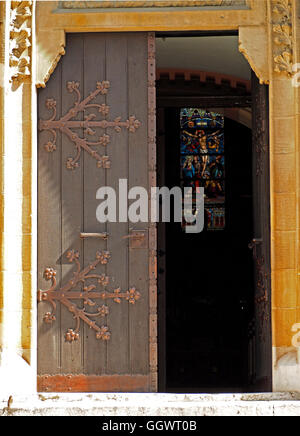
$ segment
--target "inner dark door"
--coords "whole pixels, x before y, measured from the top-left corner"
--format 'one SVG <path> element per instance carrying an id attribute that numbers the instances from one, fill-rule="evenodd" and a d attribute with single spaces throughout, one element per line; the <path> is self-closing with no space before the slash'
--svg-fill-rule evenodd
<path id="1" fill-rule="evenodd" d="M 186 233 L 181 223 L 161 223 L 158 229 L 158 258 L 159 324 L 160 390 L 168 392 L 241 392 L 255 390 L 255 381 L 259 378 L 261 353 L 257 353 L 264 345 L 258 331 L 261 324 L 257 318 L 258 293 L 263 292 L 256 287 L 261 274 L 261 266 L 249 248 L 256 243 L 258 228 L 266 228 L 265 233 L 269 233 L 269 227 L 265 225 L 268 219 L 268 214 L 257 213 L 262 198 L 267 199 L 267 185 L 263 185 L 266 192 L 257 189 L 257 166 L 259 150 L 255 143 L 267 141 L 261 137 L 262 129 L 255 130 L 253 135 L 251 129 L 228 117 L 223 117 L 223 127 L 215 123 L 215 128 L 204 119 L 214 119 L 219 110 L 208 110 L 206 98 L 191 98 L 187 97 L 185 106 L 183 98 L 170 100 L 164 96 L 157 102 L 162 105 L 158 112 L 158 183 L 169 187 L 180 186 L 205 186 L 205 229 L 199 234 Z M 200 150 L 193 152 L 193 142 L 197 143 L 196 135 L 211 137 L 210 149 L 207 153 L 206 178 L 197 181 L 197 166 L 203 170 L 206 153 Z M 182 123 L 185 108 L 194 127 L 188 128 Z M 188 143 L 191 147 L 187 151 L 182 147 L 188 133 L 195 139 Z M 214 131 L 224 143 L 213 151 L 216 146 Z M 245 106 L 246 99 L 236 97 L 236 105 Z M 199 119 L 192 115 L 191 107 L 200 113 Z M 268 373 L 268 357 L 262 365 Z M 260 170 L 266 174 L 267 159 Z M 269 328 L 264 333 L 265 339 L 271 337 Z M 218 102 L 221 116 L 222 97 Z M 265 268 L 270 260 L 265 256 Z M 226 96 L 222 103 L 226 108 Z M 259 115 L 265 119 L 267 113 Z M 267 340 L 264 347 L 269 348 Z"/>

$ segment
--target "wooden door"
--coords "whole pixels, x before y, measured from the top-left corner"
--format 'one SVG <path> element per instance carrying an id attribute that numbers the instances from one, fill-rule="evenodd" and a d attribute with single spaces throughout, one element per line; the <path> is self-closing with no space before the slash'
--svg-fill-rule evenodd
<path id="1" fill-rule="evenodd" d="M 118 195 L 119 179 L 128 179 L 127 187 L 141 186 L 149 190 L 155 183 L 155 82 L 154 33 L 107 33 L 103 34 L 70 34 L 67 38 L 66 53 L 44 89 L 39 91 L 38 192 L 38 391 L 100 392 L 125 391 L 131 392 L 156 391 L 156 241 L 156 226 L 141 222 L 134 224 L 125 221 L 103 223 L 96 220 L 96 209 L 100 202 L 96 197 L 97 190 L 104 186 L 113 187 Z M 136 239 L 134 230 L 141 230 Z"/>
<path id="2" fill-rule="evenodd" d="M 253 103 L 252 107 L 253 117 L 253 199 L 254 221 L 254 236 L 249 246 L 253 251 L 254 267 L 254 303 L 255 309 L 253 345 L 253 382 L 255 391 L 272 391 L 272 363 L 271 322 L 271 281 L 270 258 L 270 199 L 269 144 L 268 101 L 268 85 L 260 85 L 256 75 L 252 72 L 252 87 Z"/>

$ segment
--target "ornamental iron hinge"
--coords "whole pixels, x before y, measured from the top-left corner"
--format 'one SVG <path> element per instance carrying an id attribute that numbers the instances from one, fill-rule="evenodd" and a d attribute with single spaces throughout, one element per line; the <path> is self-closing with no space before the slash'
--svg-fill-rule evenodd
<path id="1" fill-rule="evenodd" d="M 56 109 L 56 101 L 52 98 L 46 100 L 45 104 L 48 109 L 53 111 L 52 117 L 48 120 L 39 120 L 39 131 L 47 130 L 52 133 L 53 138 L 44 145 L 45 150 L 50 153 L 56 151 L 57 130 L 59 130 L 67 136 L 73 143 L 77 152 L 74 158 L 70 157 L 67 159 L 66 166 L 69 170 L 79 167 L 79 160 L 82 148 L 96 160 L 99 168 L 109 169 L 111 165 L 110 160 L 108 156 L 101 156 L 91 147 L 98 146 L 107 146 L 110 142 L 110 136 L 106 133 L 99 137 L 94 141 L 88 141 L 87 136 L 95 137 L 96 133 L 95 128 L 101 128 L 103 129 L 112 128 L 119 133 L 124 128 L 133 133 L 140 127 L 141 122 L 136 119 L 134 115 L 129 117 L 126 121 L 122 121 L 120 116 L 111 121 L 105 119 L 109 113 L 110 108 L 105 104 L 89 103 L 99 95 L 106 95 L 110 87 L 110 81 L 96 82 L 96 88 L 89 96 L 82 100 L 79 88 L 80 82 L 71 81 L 67 83 L 67 89 L 70 93 L 74 93 L 78 96 L 74 104 L 65 115 L 58 120 L 55 120 L 57 112 Z M 95 120 L 96 114 L 91 112 L 84 116 L 84 121 L 73 120 L 82 112 L 83 113 L 90 108 L 94 108 L 105 118 L 100 120 Z M 82 138 L 71 129 L 80 129 L 84 129 L 84 137 Z"/>
<path id="2" fill-rule="evenodd" d="M 76 326 L 75 330 L 71 328 L 66 331 L 65 340 L 71 342 L 79 339 L 80 319 L 96 332 L 96 338 L 106 341 L 110 339 L 111 333 L 106 325 L 100 326 L 93 320 L 98 317 L 106 317 L 109 313 L 109 307 L 104 304 L 100 305 L 95 300 L 100 299 L 104 301 L 110 299 L 116 303 L 120 304 L 122 300 L 126 300 L 131 304 L 135 304 L 141 295 L 134 287 L 130 287 L 127 291 L 123 291 L 119 288 L 115 289 L 111 292 L 106 291 L 105 287 L 109 284 L 110 278 L 104 274 L 94 274 L 92 271 L 100 264 L 104 265 L 108 263 L 111 254 L 107 251 L 97 251 L 95 260 L 85 268 L 81 269 L 78 251 L 71 250 L 67 252 L 68 261 L 76 263 L 77 269 L 73 274 L 73 278 L 66 284 L 57 290 L 56 271 L 52 268 L 47 268 L 44 273 L 45 279 L 53 281 L 51 286 L 47 291 L 39 290 L 37 296 L 38 302 L 47 301 L 51 304 L 53 308 L 52 312 L 47 312 L 44 316 L 44 322 L 51 323 L 56 320 L 55 314 L 56 310 L 57 302 L 59 302 L 69 309 L 76 321 Z M 94 308 L 93 312 L 86 311 L 86 307 L 80 308 L 72 301 L 79 300 L 83 301 L 83 306 L 89 306 Z M 83 290 L 79 291 L 74 289 L 83 282 L 84 285 Z M 97 287 L 101 287 L 100 291 Z"/>

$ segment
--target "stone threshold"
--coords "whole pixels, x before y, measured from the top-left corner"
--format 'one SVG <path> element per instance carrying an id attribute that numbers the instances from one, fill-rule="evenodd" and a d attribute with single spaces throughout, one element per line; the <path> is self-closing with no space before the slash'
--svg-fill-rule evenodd
<path id="1" fill-rule="evenodd" d="M 147 394 L 99 393 L 88 394 L 84 393 L 64 394 L 57 393 L 47 394 L 36 394 L 28 396 L 12 396 L 8 399 L 0 397 L 0 416 L 300 416 L 300 393 L 292 393 L 244 394 L 162 394 L 151 393 Z"/>

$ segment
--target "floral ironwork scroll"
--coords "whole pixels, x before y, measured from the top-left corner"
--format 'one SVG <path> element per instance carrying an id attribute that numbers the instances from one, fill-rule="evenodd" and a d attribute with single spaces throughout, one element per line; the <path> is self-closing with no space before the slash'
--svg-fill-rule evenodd
<path id="1" fill-rule="evenodd" d="M 38 301 L 48 301 L 53 307 L 52 312 L 47 312 L 44 316 L 44 322 L 51 323 L 56 320 L 56 312 L 57 302 L 63 304 L 72 313 L 76 323 L 75 329 L 68 329 L 65 336 L 66 341 L 72 342 L 79 339 L 80 319 L 96 332 L 96 338 L 106 341 L 110 339 L 111 333 L 106 325 L 99 326 L 93 319 L 109 315 L 109 308 L 106 304 L 99 305 L 95 300 L 100 299 L 104 300 L 111 299 L 116 303 L 120 304 L 122 300 L 126 300 L 131 304 L 135 304 L 140 297 L 140 294 L 133 286 L 123 293 L 119 287 L 112 292 L 105 291 L 105 287 L 109 284 L 109 277 L 104 274 L 93 274 L 98 264 L 106 265 L 111 257 L 109 251 L 97 251 L 95 260 L 85 268 L 81 269 L 78 251 L 71 250 L 67 252 L 67 257 L 69 261 L 75 264 L 77 268 L 72 277 L 67 284 L 57 289 L 56 272 L 53 268 L 46 268 L 44 275 L 45 279 L 53 281 L 51 286 L 47 291 L 38 290 Z M 78 300 L 83 301 L 83 308 L 79 308 L 76 304 L 71 301 Z M 89 306 L 94 307 L 95 312 L 88 312 L 84 306 Z M 75 289 L 80 284 L 84 285 L 82 292 Z M 99 285 L 101 290 L 96 289 Z"/>
<path id="2" fill-rule="evenodd" d="M 43 146 L 47 152 L 53 152 L 56 150 L 57 130 L 59 130 L 67 136 L 74 144 L 77 153 L 75 157 L 69 157 L 66 163 L 67 169 L 73 169 L 78 167 L 82 148 L 96 160 L 98 168 L 110 168 L 111 163 L 108 156 L 104 155 L 102 156 L 92 147 L 96 146 L 106 146 L 110 141 L 110 136 L 105 133 L 93 141 L 86 138 L 89 136 L 92 137 L 96 135 L 95 127 L 105 129 L 112 128 L 119 133 L 124 128 L 133 133 L 138 129 L 141 124 L 134 115 L 128 117 L 127 121 L 122 121 L 120 116 L 112 120 L 106 120 L 106 117 L 109 113 L 110 107 L 104 103 L 100 104 L 95 103 L 91 103 L 99 94 L 106 95 L 110 87 L 110 81 L 96 82 L 96 88 L 89 96 L 84 99 L 81 98 L 81 94 L 79 88 L 81 83 L 74 81 L 69 81 L 67 84 L 67 90 L 71 93 L 75 93 L 77 98 L 73 106 L 69 109 L 67 113 L 58 120 L 55 119 L 57 114 L 56 105 L 57 102 L 53 98 L 47 99 L 45 104 L 48 109 L 53 111 L 52 117 L 48 120 L 39 120 L 39 131 L 45 130 L 52 132 L 52 139 Z M 95 120 L 97 114 L 93 113 L 86 114 L 83 121 L 75 120 L 79 113 L 84 112 L 91 108 L 95 109 L 105 118 L 101 120 Z M 82 138 L 71 129 L 77 129 L 79 128 L 84 129 L 84 137 Z"/>

